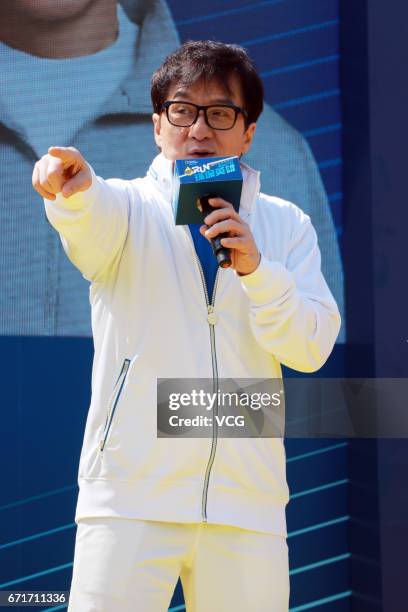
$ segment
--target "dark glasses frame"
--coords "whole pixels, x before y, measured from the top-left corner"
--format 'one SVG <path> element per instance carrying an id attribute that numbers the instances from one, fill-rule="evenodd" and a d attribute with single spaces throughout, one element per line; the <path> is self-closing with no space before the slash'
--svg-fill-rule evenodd
<path id="1" fill-rule="evenodd" d="M 194 103 L 177 100 L 170 100 L 163 103 L 161 110 L 165 110 L 167 119 L 172 126 L 179 127 L 191 127 L 198 119 L 200 110 L 204 110 L 204 116 L 206 124 L 212 129 L 221 130 L 230 130 L 235 126 L 238 116 L 241 112 L 247 122 L 248 116 L 246 111 L 237 105 L 227 104 L 196 105 Z M 179 125 L 172 122 L 169 116 L 169 107 L 173 104 L 185 104 L 194 107 L 196 110 L 196 114 L 193 121 L 185 125 Z M 235 113 L 233 124 L 227 128 L 221 128 L 212 126 L 208 119 L 207 112 L 211 108 L 231 108 Z"/>

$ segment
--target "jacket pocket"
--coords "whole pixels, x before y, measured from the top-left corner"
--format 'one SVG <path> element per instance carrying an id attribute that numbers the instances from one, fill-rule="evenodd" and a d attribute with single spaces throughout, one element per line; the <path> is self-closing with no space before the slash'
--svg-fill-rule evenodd
<path id="1" fill-rule="evenodd" d="M 108 403 L 107 415 L 104 428 L 101 439 L 99 445 L 99 450 L 103 452 L 113 421 L 115 413 L 123 387 L 125 382 L 129 367 L 130 363 L 130 359 L 125 359 L 122 365 L 122 367 L 119 375 Z"/>

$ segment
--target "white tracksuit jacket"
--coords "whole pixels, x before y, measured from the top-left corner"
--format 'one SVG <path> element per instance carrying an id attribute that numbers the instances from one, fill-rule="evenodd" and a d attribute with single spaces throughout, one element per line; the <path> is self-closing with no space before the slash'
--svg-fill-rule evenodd
<path id="1" fill-rule="evenodd" d="M 208 303 L 199 261 L 187 226 L 175 226 L 171 207 L 172 163 L 158 154 L 145 178 L 128 181 L 93 177 L 90 189 L 66 199 L 60 193 L 54 202 L 45 200 L 47 218 L 60 234 L 67 255 L 91 283 L 90 296 L 95 353 L 92 376 L 92 394 L 79 467 L 79 495 L 75 520 L 93 516 L 114 516 L 177 522 L 210 522 L 286 535 L 285 506 L 288 500 L 284 446 L 281 438 L 157 438 L 156 378 L 280 378 L 280 363 L 304 372 L 317 370 L 330 354 L 341 324 L 338 309 L 321 273 L 316 234 L 307 215 L 291 203 L 259 193 L 259 174 L 242 163 L 244 181 L 239 214 L 250 226 L 262 257 L 259 267 L 251 274 L 241 277 L 231 269 L 219 269 L 211 308 Z"/>

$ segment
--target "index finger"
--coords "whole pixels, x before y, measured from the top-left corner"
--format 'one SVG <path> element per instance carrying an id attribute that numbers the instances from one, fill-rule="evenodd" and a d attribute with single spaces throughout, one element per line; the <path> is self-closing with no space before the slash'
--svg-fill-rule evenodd
<path id="1" fill-rule="evenodd" d="M 232 204 L 222 198 L 218 197 L 213 197 L 215 198 L 209 198 L 208 200 L 209 204 L 215 208 L 228 208 L 226 207 L 232 208 L 235 210 Z"/>
<path id="2" fill-rule="evenodd" d="M 57 157 L 64 162 L 71 162 L 77 160 L 79 154 L 71 148 L 65 147 L 59 147 L 53 146 L 48 148 L 48 153 L 52 156 Z"/>

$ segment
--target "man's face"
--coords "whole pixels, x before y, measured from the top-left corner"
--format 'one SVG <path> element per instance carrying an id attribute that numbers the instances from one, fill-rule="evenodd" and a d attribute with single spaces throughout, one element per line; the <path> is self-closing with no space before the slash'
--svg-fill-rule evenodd
<path id="1" fill-rule="evenodd" d="M 247 151 L 250 147 L 256 127 L 255 123 L 250 124 L 246 129 L 244 115 L 240 112 L 234 126 L 228 130 L 216 130 L 208 126 L 205 121 L 204 113 L 200 111 L 197 121 L 191 127 L 176 127 L 168 122 L 165 111 L 159 114 L 153 114 L 154 132 L 156 143 L 166 158 L 172 160 L 198 157 L 239 156 Z M 200 81 L 188 88 L 177 84 L 170 89 L 167 99 L 194 103 L 198 105 L 223 104 L 231 104 L 244 108 L 244 104 L 238 79 L 235 75 L 229 80 L 230 93 L 227 93 L 224 87 L 216 81 Z"/>

